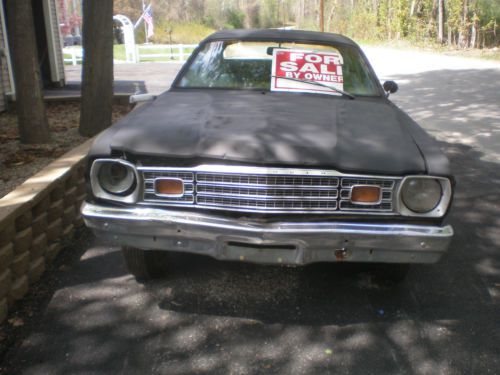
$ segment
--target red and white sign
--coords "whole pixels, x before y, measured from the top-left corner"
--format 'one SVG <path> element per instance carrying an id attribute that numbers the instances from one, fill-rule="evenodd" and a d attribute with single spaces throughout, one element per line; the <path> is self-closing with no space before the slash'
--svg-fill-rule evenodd
<path id="1" fill-rule="evenodd" d="M 339 95 L 338 93 L 325 87 L 292 80 L 293 79 L 311 81 L 334 87 L 343 91 L 343 79 L 342 68 L 343 60 L 340 52 L 316 52 L 285 49 L 274 49 L 273 54 L 271 91 L 288 91 L 311 92 L 326 94 Z"/>

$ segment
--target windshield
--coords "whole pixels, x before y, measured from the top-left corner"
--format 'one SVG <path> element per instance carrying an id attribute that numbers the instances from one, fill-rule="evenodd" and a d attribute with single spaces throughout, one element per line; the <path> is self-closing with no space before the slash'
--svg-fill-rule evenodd
<path id="1" fill-rule="evenodd" d="M 299 51 L 303 55 L 309 53 L 316 53 L 325 56 L 336 54 L 341 62 L 341 66 L 336 68 L 340 71 L 341 89 L 353 95 L 366 96 L 380 96 L 375 78 L 370 72 L 364 59 L 356 48 L 344 45 L 335 45 L 337 46 L 298 43 L 237 41 L 214 41 L 204 45 L 180 79 L 177 87 L 190 88 L 243 89 L 263 90 L 267 91 L 273 89 L 272 84 L 274 64 L 277 57 L 276 51 Z M 307 80 L 316 80 L 308 77 L 321 77 L 311 73 L 306 76 Z M 295 77 L 289 73 L 291 77 L 300 78 L 297 72 Z M 308 89 L 301 90 L 294 91 L 313 91 Z M 319 66 L 317 73 L 321 73 Z M 307 71 L 307 67 L 301 66 Z M 310 69 L 315 69 L 313 65 Z M 327 73 L 329 68 L 325 68 Z M 284 62 L 289 64 L 293 62 Z"/>

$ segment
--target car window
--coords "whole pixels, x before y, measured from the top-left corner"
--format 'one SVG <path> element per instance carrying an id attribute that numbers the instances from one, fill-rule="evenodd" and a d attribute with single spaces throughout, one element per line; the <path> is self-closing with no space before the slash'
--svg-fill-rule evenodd
<path id="1" fill-rule="evenodd" d="M 274 48 L 323 52 L 339 52 L 343 59 L 343 69 L 344 90 L 356 95 L 375 96 L 381 95 L 377 88 L 375 77 L 370 72 L 364 59 L 360 54 L 357 48 L 341 45 L 332 46 L 327 45 L 295 43 L 238 41 L 216 41 L 204 44 L 178 82 L 178 87 L 187 88 L 249 89 L 264 90 L 270 90 L 272 66 L 272 52 Z"/>

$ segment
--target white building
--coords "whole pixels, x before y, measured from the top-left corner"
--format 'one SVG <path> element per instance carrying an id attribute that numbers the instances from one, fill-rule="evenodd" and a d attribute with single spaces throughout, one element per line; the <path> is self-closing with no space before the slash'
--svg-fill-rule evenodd
<path id="1" fill-rule="evenodd" d="M 65 83 L 63 54 L 62 51 L 62 41 L 59 26 L 59 10 L 56 0 L 32 0 L 33 11 L 39 63 L 40 63 L 41 78 L 43 87 L 62 87 Z M 0 0 L 0 49 L 4 52 L 0 59 L 0 112 L 5 110 L 8 98 L 15 97 L 14 74 L 12 66 L 6 20 L 6 4 L 5 0 Z"/>

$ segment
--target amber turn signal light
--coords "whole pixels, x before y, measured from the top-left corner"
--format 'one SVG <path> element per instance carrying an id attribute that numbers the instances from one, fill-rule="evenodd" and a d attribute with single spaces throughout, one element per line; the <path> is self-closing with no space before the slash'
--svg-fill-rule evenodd
<path id="1" fill-rule="evenodd" d="M 355 204 L 376 204 L 380 202 L 381 198 L 381 191 L 380 187 L 376 186 L 369 186 L 361 185 L 352 187 L 351 194 L 351 202 Z"/>
<path id="2" fill-rule="evenodd" d="M 183 181 L 179 179 L 168 178 L 155 179 L 155 190 L 156 194 L 172 196 L 182 196 L 184 193 L 184 186 Z"/>

